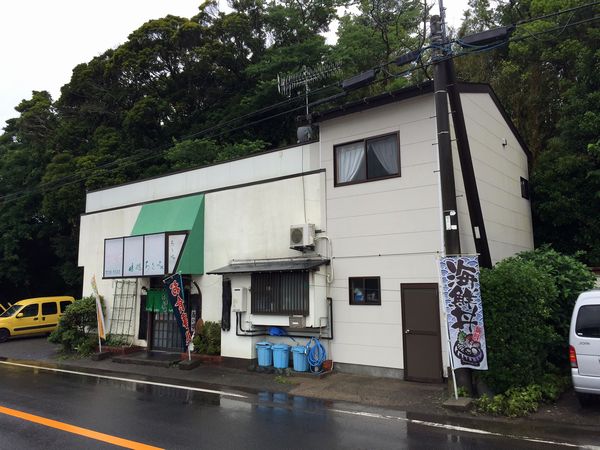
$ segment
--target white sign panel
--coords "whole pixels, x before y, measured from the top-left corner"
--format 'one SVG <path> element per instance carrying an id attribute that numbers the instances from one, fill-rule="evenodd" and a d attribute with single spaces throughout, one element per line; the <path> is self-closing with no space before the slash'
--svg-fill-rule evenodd
<path id="1" fill-rule="evenodd" d="M 115 277 L 121 277 L 123 273 L 123 238 L 116 238 L 114 239 L 106 239 L 104 247 L 104 278 Z"/>
<path id="2" fill-rule="evenodd" d="M 130 276 L 141 276 L 143 273 L 144 249 L 144 240 L 143 236 L 124 237 L 123 276 L 127 277 Z"/>
<path id="3" fill-rule="evenodd" d="M 448 257 L 440 259 L 440 273 L 446 312 L 452 358 L 453 368 L 469 368 L 477 370 L 487 370 L 488 368 L 483 316 L 479 279 L 479 268 L 477 256 L 464 256 L 462 257 Z"/>
<path id="4" fill-rule="evenodd" d="M 165 275 L 165 233 L 158 234 L 146 235 L 144 237 L 144 261 L 143 274 L 144 276 L 159 275 Z"/>
<path id="5" fill-rule="evenodd" d="M 184 243 L 185 242 L 186 234 L 171 234 L 168 238 L 168 273 L 174 273 L 176 266 L 178 260 Z"/>

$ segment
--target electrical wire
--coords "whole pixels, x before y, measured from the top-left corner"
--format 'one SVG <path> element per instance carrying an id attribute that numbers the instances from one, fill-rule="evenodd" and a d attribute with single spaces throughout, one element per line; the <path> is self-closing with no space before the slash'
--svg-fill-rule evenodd
<path id="1" fill-rule="evenodd" d="M 551 13 L 541 16 L 537 16 L 532 18 L 519 21 L 514 25 L 520 25 L 552 17 L 575 11 L 589 7 L 599 5 L 600 1 L 595 2 L 586 4 L 566 9 Z"/>
<path id="2" fill-rule="evenodd" d="M 386 77 L 373 83 L 377 83 L 401 77 L 418 70 L 424 70 L 433 65 L 442 61 L 459 57 L 469 54 L 473 54 L 492 50 L 503 46 L 539 35 L 561 30 L 600 19 L 599 15 L 590 18 L 560 26 L 532 34 L 508 39 L 500 43 L 486 46 L 459 53 L 454 52 L 436 59 L 437 60 L 419 66 L 410 68 L 395 74 L 388 73 Z M 146 149 L 136 154 L 132 155 L 94 167 L 94 169 L 116 167 L 110 171 L 117 170 L 162 156 L 164 152 L 172 147 L 172 145 L 165 145 L 152 149 Z M 87 177 L 80 177 L 70 182 L 75 173 L 60 179 L 41 183 L 31 188 L 0 196 L 0 201 L 4 204 L 32 194 L 40 190 L 53 190 L 84 181 Z M 185 140 L 204 135 L 213 130 L 225 127 L 230 124 L 271 110 L 304 98 L 302 94 L 277 103 L 212 126 L 198 132 L 187 135 L 180 139 Z M 219 133 L 210 135 L 209 139 L 221 136 L 228 133 L 246 128 L 257 124 L 305 108 L 303 105 L 223 131 Z M 599 1 L 519 22 L 518 25 L 544 19 L 580 9 L 600 4 Z M 440 45 L 431 45 L 421 49 L 413 62 L 420 60 L 424 52 L 430 49 L 444 48 Z M 316 89 L 311 92 L 316 93 L 339 86 L 339 82 Z M 395 61 L 389 61 L 372 68 L 377 70 L 395 63 Z M 156 153 L 137 159 L 133 158 L 147 151 L 156 151 Z M 456 43 L 460 45 L 460 40 L 453 40 L 446 44 Z"/>

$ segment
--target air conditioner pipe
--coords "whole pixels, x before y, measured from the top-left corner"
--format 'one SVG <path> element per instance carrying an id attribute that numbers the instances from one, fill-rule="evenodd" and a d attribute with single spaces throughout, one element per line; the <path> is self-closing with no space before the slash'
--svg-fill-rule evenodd
<path id="1" fill-rule="evenodd" d="M 329 328 L 330 332 L 328 336 L 322 335 L 319 327 L 319 331 L 309 332 L 309 334 L 301 334 L 290 332 L 288 328 L 286 330 L 288 337 L 301 338 L 305 338 L 309 339 L 315 337 L 326 340 L 332 340 L 334 336 L 333 333 L 333 316 L 332 299 L 328 297 L 327 299 L 328 305 L 328 318 L 329 326 L 324 328 Z M 236 336 L 269 336 L 268 328 L 262 328 L 251 330 L 244 330 L 241 324 L 241 316 L 242 312 L 236 312 Z"/>

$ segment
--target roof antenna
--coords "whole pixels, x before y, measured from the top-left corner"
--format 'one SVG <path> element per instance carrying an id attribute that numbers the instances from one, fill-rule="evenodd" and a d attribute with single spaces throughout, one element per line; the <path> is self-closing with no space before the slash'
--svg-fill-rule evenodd
<path id="1" fill-rule="evenodd" d="M 277 78 L 278 84 L 278 90 L 280 94 L 290 97 L 295 90 L 300 87 L 304 87 L 305 101 L 306 108 L 305 112 L 307 117 L 309 116 L 309 93 L 310 91 L 309 84 L 322 80 L 327 79 L 340 70 L 340 63 L 322 63 L 318 67 L 310 68 L 304 65 L 300 72 L 289 74 L 278 74 Z"/>
<path id="2" fill-rule="evenodd" d="M 277 79 L 279 93 L 288 97 L 291 97 L 293 93 L 299 91 L 304 87 L 305 105 L 305 115 L 296 117 L 299 125 L 297 129 L 297 143 L 304 143 L 316 139 L 317 134 L 317 130 L 312 124 L 312 118 L 309 108 L 309 102 L 310 84 L 329 78 L 340 70 L 340 63 L 323 63 L 314 68 L 310 68 L 303 66 L 300 72 L 288 74 L 278 74 Z"/>

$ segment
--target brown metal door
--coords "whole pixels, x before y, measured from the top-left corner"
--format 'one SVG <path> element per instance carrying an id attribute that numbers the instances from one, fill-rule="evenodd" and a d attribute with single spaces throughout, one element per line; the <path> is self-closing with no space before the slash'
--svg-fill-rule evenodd
<path id="1" fill-rule="evenodd" d="M 442 378 L 441 344 L 440 333 L 438 284 L 401 284 L 401 297 L 403 332 L 405 378 L 412 381 L 441 382 Z"/>

